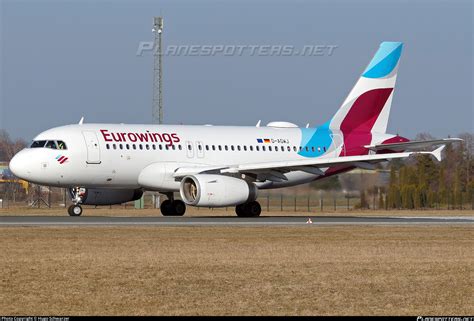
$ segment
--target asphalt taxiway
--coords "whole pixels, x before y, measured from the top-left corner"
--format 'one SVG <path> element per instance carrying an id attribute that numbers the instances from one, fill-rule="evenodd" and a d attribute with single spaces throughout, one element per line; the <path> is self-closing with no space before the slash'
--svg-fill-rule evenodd
<path id="1" fill-rule="evenodd" d="M 299 226 L 346 225 L 457 225 L 474 224 L 474 217 L 421 217 L 373 216 L 369 217 L 355 216 L 265 216 L 249 218 L 234 217 L 228 216 L 217 217 L 213 216 L 173 217 L 125 217 L 91 216 L 72 217 L 66 216 L 0 216 L 0 226 Z"/>

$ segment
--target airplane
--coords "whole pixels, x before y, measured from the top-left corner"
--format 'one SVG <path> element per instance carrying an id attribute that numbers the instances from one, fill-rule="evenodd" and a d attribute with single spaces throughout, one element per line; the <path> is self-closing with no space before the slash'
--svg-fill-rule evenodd
<path id="1" fill-rule="evenodd" d="M 187 206 L 210 207 L 234 207 L 238 217 L 252 217 L 261 215 L 261 205 L 256 201 L 259 190 L 287 187 L 307 183 L 358 168 L 373 169 L 377 163 L 394 159 L 403 159 L 414 155 L 427 154 L 441 161 L 443 148 L 448 144 L 461 141 L 458 137 L 424 141 L 411 141 L 404 137 L 386 132 L 403 44 L 399 42 L 383 42 L 343 103 L 332 118 L 319 127 L 301 128 L 291 122 L 275 121 L 261 127 L 260 122 L 255 126 L 168 125 L 94 124 L 79 123 L 49 129 L 36 136 L 30 146 L 17 153 L 8 165 L 15 176 L 33 183 L 68 188 L 73 204 L 67 209 L 70 216 L 80 216 L 83 211 L 81 205 L 106 205 L 119 204 L 140 199 L 145 191 L 155 191 L 168 196 L 159 207 L 163 216 L 183 216 Z M 174 192 L 180 192 L 181 200 L 174 198 Z"/>

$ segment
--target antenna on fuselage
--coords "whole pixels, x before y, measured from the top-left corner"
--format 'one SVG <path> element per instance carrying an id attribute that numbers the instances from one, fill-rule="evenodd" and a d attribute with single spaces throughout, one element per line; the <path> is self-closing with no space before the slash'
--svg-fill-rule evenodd
<path id="1" fill-rule="evenodd" d="M 256 125 L 256 127 L 260 127 L 261 121 L 260 119 Z"/>
<path id="2" fill-rule="evenodd" d="M 82 125 L 84 120 L 84 116 L 82 116 L 78 124 L 81 125 Z"/>
<path id="3" fill-rule="evenodd" d="M 306 126 L 306 128 L 309 128 L 309 125 L 311 124 L 307 123 Z"/>

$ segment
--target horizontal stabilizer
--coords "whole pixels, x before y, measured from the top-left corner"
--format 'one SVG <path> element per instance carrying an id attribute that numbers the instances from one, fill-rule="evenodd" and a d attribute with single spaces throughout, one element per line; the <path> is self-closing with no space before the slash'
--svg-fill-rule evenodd
<path id="1" fill-rule="evenodd" d="M 406 151 L 417 150 L 431 147 L 441 145 L 445 145 L 451 143 L 460 142 L 463 140 L 459 138 L 447 138 L 443 139 L 434 140 L 418 141 L 413 141 L 397 143 L 382 144 L 374 145 L 368 145 L 364 146 L 364 147 L 374 151 L 384 150 L 397 151 Z"/>

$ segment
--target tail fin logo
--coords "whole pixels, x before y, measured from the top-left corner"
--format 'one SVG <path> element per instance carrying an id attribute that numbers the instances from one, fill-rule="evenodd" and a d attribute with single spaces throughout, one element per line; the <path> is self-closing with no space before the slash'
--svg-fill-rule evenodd
<path id="1" fill-rule="evenodd" d="M 398 63 L 399 59 L 401 55 L 403 44 L 400 42 L 383 42 L 380 47 L 376 54 L 371 61 L 369 65 L 364 72 L 362 76 L 368 78 L 381 78 L 385 77 L 391 73 L 394 69 Z"/>
<path id="2" fill-rule="evenodd" d="M 59 164 L 64 164 L 68 159 L 68 157 L 62 155 L 58 155 L 56 158 L 56 160 L 57 160 Z"/>

